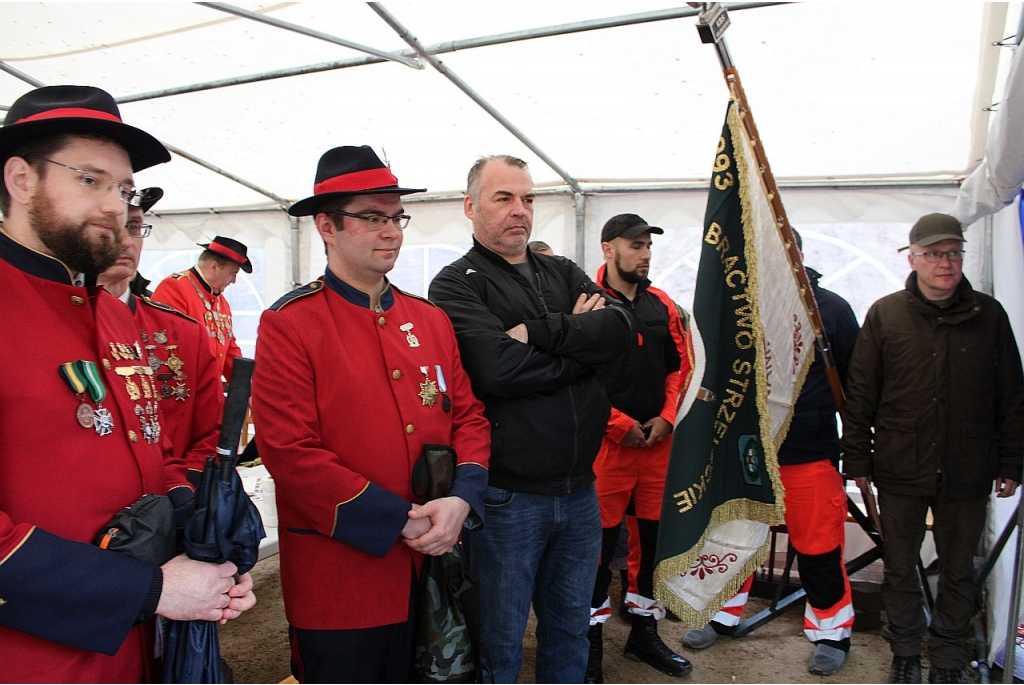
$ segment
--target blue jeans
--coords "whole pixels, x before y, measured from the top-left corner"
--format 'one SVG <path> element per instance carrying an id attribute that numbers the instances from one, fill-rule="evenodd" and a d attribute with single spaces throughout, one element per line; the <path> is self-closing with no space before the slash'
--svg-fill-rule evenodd
<path id="1" fill-rule="evenodd" d="M 537 618 L 536 683 L 582 683 L 587 663 L 590 604 L 601 547 L 601 523 L 595 488 L 591 485 L 567 495 L 536 495 L 489 487 L 485 497 L 486 514 L 484 527 L 470 534 L 470 558 L 480 589 L 480 653 L 484 682 L 516 683 L 522 664 L 522 647 L 531 601 Z"/>

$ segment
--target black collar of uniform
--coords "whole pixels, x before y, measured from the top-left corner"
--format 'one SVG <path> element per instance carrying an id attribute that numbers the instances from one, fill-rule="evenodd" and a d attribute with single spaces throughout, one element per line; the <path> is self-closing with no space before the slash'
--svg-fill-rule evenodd
<path id="1" fill-rule="evenodd" d="M 325 272 L 324 282 L 327 287 L 352 304 L 370 310 L 370 296 L 366 293 L 345 282 L 334 274 L 328 267 Z M 383 311 L 387 311 L 394 303 L 394 292 L 389 281 L 385 277 L 385 285 L 380 297 L 380 306 Z"/>
<path id="2" fill-rule="evenodd" d="M 0 230 L 0 258 L 7 262 L 16 268 L 32 276 L 66 285 L 74 285 L 73 277 L 74 273 L 62 262 L 54 257 L 42 253 L 20 244 L 4 232 Z"/>
<path id="3" fill-rule="evenodd" d="M 821 273 L 812 268 L 805 265 L 804 269 L 807 275 L 808 279 L 812 286 L 816 286 L 822 275 Z"/>
<path id="4" fill-rule="evenodd" d="M 205 291 L 211 295 L 214 295 L 212 288 L 208 283 L 196 266 L 192 266 L 189 270 L 196 278 L 200 285 Z"/>
<path id="5" fill-rule="evenodd" d="M 133 295 L 140 296 L 144 296 L 148 297 L 152 295 L 152 291 L 149 290 L 148 286 L 150 285 L 151 281 L 143 277 L 138 271 L 129 284 L 129 290 Z"/>

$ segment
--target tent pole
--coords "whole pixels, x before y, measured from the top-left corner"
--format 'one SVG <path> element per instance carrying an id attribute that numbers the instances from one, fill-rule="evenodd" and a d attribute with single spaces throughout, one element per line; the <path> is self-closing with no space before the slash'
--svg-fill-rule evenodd
<path id="1" fill-rule="evenodd" d="M 720 61 L 728 88 L 739 109 L 740 119 L 751 142 L 752 152 L 759 166 L 759 175 L 778 231 L 782 240 L 807 313 L 813 328 L 817 346 L 822 358 L 837 411 L 843 409 L 845 399 L 842 386 L 814 295 L 802 261 L 801 252 L 797 245 L 772 172 L 738 74 L 722 35 L 729 25 L 728 20 L 722 25 L 718 20 L 725 16 L 725 10 L 716 3 L 704 3 L 698 26 L 703 41 L 713 43 Z M 880 531 L 877 511 L 869 511 Z"/>
<path id="2" fill-rule="evenodd" d="M 1024 494 L 1020 498 L 1015 514 L 1017 533 L 1017 545 L 1015 563 L 1011 586 L 1012 590 L 1012 595 L 1007 622 L 1004 657 L 1003 683 L 1013 683 L 1016 653 L 1016 634 L 1020 619 L 1020 612 L 1022 600 L 1022 589 L 1021 585 L 1024 581 Z"/>
<path id="3" fill-rule="evenodd" d="M 2 61 L 0 61 L 0 70 L 4 71 L 36 88 L 44 87 L 46 84 L 32 77 Z"/>
<path id="4" fill-rule="evenodd" d="M 546 37 L 564 35 L 595 30 L 695 16 L 699 12 L 686 8 L 678 8 L 544 27 L 434 44 L 424 49 L 426 53 L 434 55 Z M 358 58 L 318 63 L 242 76 L 211 81 L 124 96 L 117 98 L 119 104 L 153 99 L 265 81 L 385 62 L 383 58 L 368 56 Z M 759 8 L 791 3 L 753 2 L 731 5 L 730 11 Z M 413 49 L 388 54 L 411 58 L 417 54 Z M 7 110 L 7 106 L 0 106 L 0 111 Z"/>
<path id="5" fill-rule="evenodd" d="M 291 278 L 293 287 L 298 287 L 301 285 L 300 272 L 300 247 L 299 218 L 289 215 L 291 246 Z"/>
<path id="6" fill-rule="evenodd" d="M 585 222 L 586 214 L 586 197 L 581 191 L 573 194 L 573 201 L 575 213 L 575 261 L 582 269 L 587 270 L 584 263 L 585 259 L 586 224 Z"/>
<path id="7" fill-rule="evenodd" d="M 283 208 L 291 203 L 290 201 L 268 190 L 262 188 L 236 175 L 181 149 L 162 141 L 161 142 L 169 151 L 178 155 L 203 167 L 250 189 L 271 199 L 280 204 Z"/>
<path id="8" fill-rule="evenodd" d="M 581 194 L 584 192 L 575 179 L 527 137 L 496 109 L 485 100 L 466 83 L 432 55 L 426 53 L 426 48 L 392 15 L 380 3 L 370 2 L 368 5 L 404 40 L 428 63 L 495 119 L 560 176 L 575 193 Z"/>
<path id="9" fill-rule="evenodd" d="M 335 44 L 375 56 L 386 61 L 394 61 L 418 70 L 424 68 L 418 61 L 396 53 L 391 53 L 366 46 L 331 35 L 295 24 L 254 12 L 225 3 L 207 2 L 197 2 L 195 4 L 282 29 Z"/>

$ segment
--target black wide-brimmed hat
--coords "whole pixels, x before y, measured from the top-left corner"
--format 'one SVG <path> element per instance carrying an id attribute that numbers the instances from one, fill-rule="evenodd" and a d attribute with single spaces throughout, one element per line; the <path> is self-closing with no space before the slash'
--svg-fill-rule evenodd
<path id="1" fill-rule="evenodd" d="M 98 88 L 87 86 L 65 86 L 42 87 L 26 93 L 15 101 L 8 112 L 0 133 L 0 162 L 6 161 L 18 147 L 38 138 L 67 133 L 94 133 L 110 138 L 121 145 L 130 156 L 133 171 L 139 171 L 171 160 L 170 153 L 155 137 L 139 129 L 123 123 L 116 102 L 110 94 Z"/>
<path id="2" fill-rule="evenodd" d="M 236 240 L 229 238 L 220 236 L 216 236 L 210 243 L 203 244 L 197 243 L 199 246 L 239 264 L 242 270 L 248 273 L 252 273 L 252 265 L 247 256 L 247 247 L 242 243 Z"/>
<path id="3" fill-rule="evenodd" d="M 139 206 L 142 208 L 143 213 L 150 211 L 155 204 L 163 197 L 164 191 L 158 187 L 150 187 L 142 190 L 140 194 L 141 198 Z"/>
<path id="4" fill-rule="evenodd" d="M 320 205 L 335 198 L 370 194 L 395 194 L 402 195 L 425 192 L 425 188 L 404 188 L 399 186 L 397 178 L 368 145 L 338 147 L 328 151 L 319 160 L 314 187 L 314 195 L 294 203 L 288 210 L 289 214 L 296 217 L 314 215 Z"/>

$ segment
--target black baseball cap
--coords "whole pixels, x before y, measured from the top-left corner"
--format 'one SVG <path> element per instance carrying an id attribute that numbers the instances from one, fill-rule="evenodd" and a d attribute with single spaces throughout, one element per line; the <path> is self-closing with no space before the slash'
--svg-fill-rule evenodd
<path id="1" fill-rule="evenodd" d="M 615 238 L 622 237 L 630 240 L 646 232 L 659 235 L 664 233 L 663 229 L 648 225 L 644 219 L 635 214 L 621 214 L 613 217 L 606 222 L 602 230 L 601 237 L 601 242 L 609 242 Z"/>

